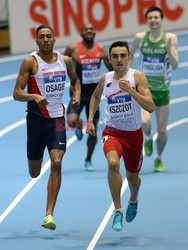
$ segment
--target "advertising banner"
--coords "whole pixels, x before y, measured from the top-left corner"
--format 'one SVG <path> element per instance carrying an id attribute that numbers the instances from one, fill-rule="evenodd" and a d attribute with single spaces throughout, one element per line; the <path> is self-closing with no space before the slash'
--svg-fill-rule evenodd
<path id="1" fill-rule="evenodd" d="M 49 24 L 54 30 L 56 41 L 56 47 L 64 47 L 71 43 L 81 40 L 79 33 L 83 24 L 90 22 L 95 26 L 97 32 L 96 41 L 104 41 L 110 39 L 115 39 L 133 36 L 137 32 L 147 30 L 146 19 L 145 21 L 144 13 L 149 6 L 155 5 L 163 9 L 165 18 L 164 19 L 164 30 L 168 31 L 188 28 L 187 22 L 188 12 L 188 0 L 103 0 L 8 0 L 8 10 L 10 34 L 11 52 L 14 53 L 26 52 L 31 51 L 37 48 L 35 41 L 35 31 L 38 26 L 42 24 Z"/>

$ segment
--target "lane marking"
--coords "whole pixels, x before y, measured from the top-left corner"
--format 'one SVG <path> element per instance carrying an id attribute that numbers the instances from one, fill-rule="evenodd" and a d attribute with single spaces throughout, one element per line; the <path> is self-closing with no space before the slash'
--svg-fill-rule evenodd
<path id="1" fill-rule="evenodd" d="M 9 102 L 7 101 L 12 101 L 13 99 L 13 97 L 12 96 L 8 96 L 6 97 L 0 98 L 0 103 Z"/>
<path id="2" fill-rule="evenodd" d="M 107 212 L 104 217 L 104 218 L 98 228 L 96 232 L 88 246 L 86 250 L 93 250 L 97 243 L 105 228 L 109 220 L 112 215 L 114 208 L 114 206 L 112 202 Z M 188 117 L 183 119 L 182 119 L 172 123 L 167 126 L 167 130 L 169 130 L 178 126 L 180 126 L 184 124 L 184 123 L 188 123 Z M 127 180 L 128 179 L 124 179 L 122 187 L 121 198 L 124 193 L 128 185 Z M 153 139 L 155 141 L 157 137 L 157 133 L 155 133 Z"/>
<path id="3" fill-rule="evenodd" d="M 18 74 L 19 73 L 14 73 L 16 74 L 11 74 L 3 76 L 0 77 L 0 83 L 4 83 L 3 82 L 11 80 L 15 80 L 17 78 Z M 188 62 L 180 62 L 178 66 L 178 70 L 180 68 L 188 67 Z M 135 56 L 135 58 L 138 58 L 139 57 L 139 53 L 136 53 Z"/>
<path id="4" fill-rule="evenodd" d="M 41 177 L 47 170 L 50 166 L 50 160 L 48 160 L 44 165 L 41 170 L 41 172 L 40 176 L 36 178 L 31 180 L 25 187 L 11 203 L 0 216 L 0 224 L 8 215 L 21 200 L 25 195 Z M 96 244 L 106 225 L 110 218 L 113 211 L 113 204 L 111 204 L 105 216 L 91 242 L 91 246 L 93 246 L 93 244 Z M 0 131 L 0 137 L 1 137 L 16 128 L 26 123 L 26 119 L 25 118 L 11 125 Z M 167 129 L 170 129 L 176 126 L 178 126 L 186 122 L 188 122 L 188 117 L 184 119 L 180 120 L 171 124 L 167 126 Z M 177 98 L 172 100 L 171 104 L 174 104 L 179 102 L 186 101 L 188 100 L 188 97 L 183 97 L 181 98 Z M 76 137 L 74 134 L 67 142 L 67 149 L 76 141 Z M 125 179 L 123 183 L 122 188 L 121 197 L 125 191 L 127 187 L 127 180 Z M 156 140 L 156 135 L 154 135 L 154 140 Z M 94 248 L 87 248 L 88 250 Z M 85 130 L 83 130 L 83 133 L 85 133 Z M 67 106 L 67 104 L 64 105 Z"/>
<path id="5" fill-rule="evenodd" d="M 10 204 L 0 216 L 0 225 L 2 222 L 16 206 L 22 199 L 27 193 L 39 180 L 48 169 L 50 166 L 50 160 L 48 160 L 43 166 L 40 174 L 37 178 L 33 178 L 22 190 Z M 77 139 L 77 138 L 74 134 L 67 142 L 67 150 Z"/>
<path id="6" fill-rule="evenodd" d="M 26 119 L 23 119 L 19 121 L 15 123 L 14 123 L 7 127 L 1 130 L 0 131 L 0 137 L 1 137 L 12 130 L 24 124 L 25 122 L 26 124 Z M 177 98 L 170 100 L 170 103 L 171 105 L 183 102 L 188 101 L 188 96 L 183 97 Z M 65 109 L 67 109 L 68 104 L 64 104 Z M 104 95 L 103 97 L 102 95 L 102 99 L 105 99 Z"/>
<path id="7" fill-rule="evenodd" d="M 0 58 L 0 63 L 12 62 L 13 61 L 22 60 L 32 52 L 27 52 L 29 53 L 25 53 L 20 55 L 9 55 L 2 58 Z M 183 36 L 188 35 L 188 31 L 186 30 L 182 30 L 178 31 L 173 32 L 178 36 Z M 107 41 L 100 41 L 101 45 L 105 46 L 109 46 L 109 45 L 116 40 L 113 39 L 111 39 Z M 58 52 L 64 53 L 65 47 L 61 47 L 60 48 L 56 48 L 54 49 L 60 51 Z M 184 50 L 188 50 L 188 46 L 182 46 L 178 48 L 178 49 L 180 52 L 182 47 Z M 128 42 L 132 42 L 133 40 L 133 36 L 129 37 L 126 38 L 126 39 Z M 125 39 L 124 37 L 122 38 Z M 120 39 L 121 41 L 121 38 Z"/>
<path id="8" fill-rule="evenodd" d="M 170 86 L 172 86 L 172 87 L 181 85 L 188 84 L 188 77 L 187 79 L 183 79 L 174 81 L 171 82 Z M 6 97 L 0 98 L 0 103 L 9 102 L 7 101 L 12 101 L 14 100 L 12 96 L 8 96 Z M 65 84 L 65 88 L 70 87 L 70 82 L 66 82 Z"/>
<path id="9" fill-rule="evenodd" d="M 0 131 L 0 137 L 1 137 L 9 132 L 22 125 L 26 123 L 26 119 L 25 118 L 21 120 L 12 124 L 9 126 L 1 130 Z"/>

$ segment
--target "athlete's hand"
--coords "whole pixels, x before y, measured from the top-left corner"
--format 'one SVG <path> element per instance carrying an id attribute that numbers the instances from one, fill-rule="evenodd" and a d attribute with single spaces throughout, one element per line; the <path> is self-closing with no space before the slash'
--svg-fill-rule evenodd
<path id="1" fill-rule="evenodd" d="M 34 94 L 33 97 L 34 101 L 41 107 L 43 107 L 49 104 L 49 101 L 43 96 L 36 94 Z"/>
<path id="2" fill-rule="evenodd" d="M 96 130 L 94 125 L 92 121 L 87 121 L 87 124 L 86 133 L 91 135 L 96 136 Z"/>
<path id="3" fill-rule="evenodd" d="M 129 81 L 123 79 L 119 79 L 119 88 L 124 91 L 127 92 L 129 92 L 130 87 L 131 88 L 129 84 Z"/>
<path id="4" fill-rule="evenodd" d="M 172 46 L 172 41 L 170 37 L 168 37 L 167 39 L 166 37 L 165 45 L 168 51 Z"/>
<path id="5" fill-rule="evenodd" d="M 75 97 L 73 97 L 72 100 L 72 107 L 75 108 L 79 108 L 80 103 L 80 99 Z"/>

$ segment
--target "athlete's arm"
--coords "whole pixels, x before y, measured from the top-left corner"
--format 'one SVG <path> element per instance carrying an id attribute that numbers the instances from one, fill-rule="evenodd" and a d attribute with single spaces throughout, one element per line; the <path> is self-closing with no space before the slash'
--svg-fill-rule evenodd
<path id="1" fill-rule="evenodd" d="M 101 56 L 107 69 L 110 71 L 114 70 L 113 69 L 111 62 L 110 62 L 108 54 L 105 48 L 103 47 L 101 47 L 102 55 L 103 56 Z"/>
<path id="2" fill-rule="evenodd" d="M 171 65 L 173 69 L 176 69 L 178 66 L 179 61 L 178 56 L 178 52 L 177 48 L 178 44 L 178 39 L 176 35 L 171 33 L 167 33 L 166 42 L 166 47 L 167 49 L 170 62 Z"/>
<path id="3" fill-rule="evenodd" d="M 131 67 L 134 59 L 134 55 L 137 49 L 141 47 L 141 45 L 143 38 L 145 34 L 145 32 L 140 32 L 142 33 L 137 33 L 134 38 L 130 49 L 130 54 L 131 56 L 130 61 L 130 65 Z"/>
<path id="4" fill-rule="evenodd" d="M 15 100 L 22 101 L 34 101 L 40 106 L 45 106 L 49 103 L 47 99 L 44 97 L 40 95 L 36 94 L 31 94 L 26 92 L 25 89 L 26 86 L 28 82 L 29 77 L 32 71 L 35 60 L 33 57 L 28 57 L 22 62 L 18 76 L 16 82 L 13 93 L 13 97 Z"/>
<path id="5" fill-rule="evenodd" d="M 121 79 L 119 81 L 119 85 L 120 89 L 124 91 L 129 93 L 140 105 L 142 108 L 151 113 L 154 111 L 155 106 L 153 101 L 152 96 L 148 87 L 147 79 L 143 73 L 139 71 L 135 71 L 134 76 L 135 83 L 136 87 L 136 89 L 132 88 L 129 84 L 129 81 L 128 81 Z"/>
<path id="6" fill-rule="evenodd" d="M 72 107 L 76 108 L 77 107 L 79 106 L 80 102 L 81 89 L 80 80 L 78 78 L 73 66 L 73 63 L 71 58 L 67 56 L 64 56 L 64 60 L 67 67 L 67 72 L 70 79 L 71 89 L 73 93 L 72 102 Z"/>
<path id="7" fill-rule="evenodd" d="M 67 46 L 64 52 L 64 55 L 67 56 L 71 57 L 72 56 L 72 52 L 73 50 L 71 45 Z"/>
<path id="8" fill-rule="evenodd" d="M 93 119 L 96 111 L 100 103 L 101 97 L 103 92 L 105 79 L 105 75 L 106 74 L 102 75 L 99 81 L 99 83 L 96 88 L 93 94 L 92 95 L 90 102 L 89 110 L 89 114 L 87 126 L 86 132 L 89 134 L 94 135 L 96 134 L 95 127 L 93 123 Z"/>

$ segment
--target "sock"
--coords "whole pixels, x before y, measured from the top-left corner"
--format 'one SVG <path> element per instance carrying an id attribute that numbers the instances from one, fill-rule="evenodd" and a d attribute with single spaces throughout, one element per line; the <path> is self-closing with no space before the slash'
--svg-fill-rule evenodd
<path id="1" fill-rule="evenodd" d="M 138 198 L 134 201 L 129 200 L 129 201 L 131 204 L 135 204 L 137 202 Z"/>
<path id="2" fill-rule="evenodd" d="M 158 155 L 158 153 L 155 157 L 156 160 L 161 160 L 161 155 Z"/>
<path id="3" fill-rule="evenodd" d="M 150 135 L 145 135 L 146 140 L 152 140 L 152 138 L 153 134 L 151 132 Z"/>
<path id="4" fill-rule="evenodd" d="M 114 212 L 119 212 L 123 213 L 123 208 L 117 208 L 119 209 L 115 209 Z"/>

